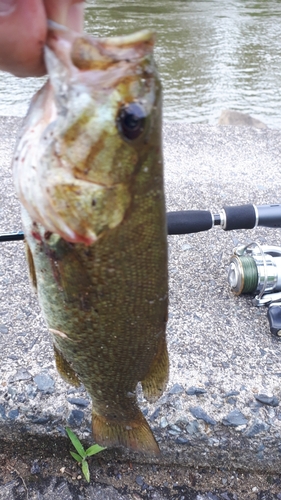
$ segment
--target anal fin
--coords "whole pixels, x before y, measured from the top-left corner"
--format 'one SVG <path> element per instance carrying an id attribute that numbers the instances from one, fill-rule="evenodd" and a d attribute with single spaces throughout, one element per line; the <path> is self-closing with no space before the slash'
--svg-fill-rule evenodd
<path id="1" fill-rule="evenodd" d="M 76 387 L 80 387 L 81 383 L 77 375 L 69 363 L 63 356 L 61 352 L 54 345 L 54 351 L 56 366 L 57 370 L 62 378 L 68 383 Z"/>
<path id="2" fill-rule="evenodd" d="M 165 389 L 168 381 L 169 373 L 169 360 L 167 348 L 166 339 L 164 334 L 159 344 L 158 352 L 156 354 L 149 370 L 145 378 L 141 382 L 142 387 L 145 398 L 150 402 L 154 402 L 161 396 Z"/>

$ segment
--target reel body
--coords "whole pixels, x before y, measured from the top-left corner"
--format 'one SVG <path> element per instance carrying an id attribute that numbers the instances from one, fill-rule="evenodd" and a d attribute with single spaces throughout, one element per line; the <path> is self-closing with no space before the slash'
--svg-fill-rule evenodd
<path id="1" fill-rule="evenodd" d="M 269 320 L 271 333 L 281 336 L 281 247 L 275 246 L 260 245 L 259 243 L 254 242 L 248 245 L 235 248 L 229 264 L 228 277 L 228 282 L 234 294 L 239 295 L 249 293 L 254 293 L 256 294 L 252 301 L 253 305 L 260 307 L 265 305 L 269 306 L 267 314 Z"/>

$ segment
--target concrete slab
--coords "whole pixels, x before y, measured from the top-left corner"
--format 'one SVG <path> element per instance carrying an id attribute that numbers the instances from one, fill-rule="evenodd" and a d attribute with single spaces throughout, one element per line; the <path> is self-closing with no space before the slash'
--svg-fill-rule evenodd
<path id="1" fill-rule="evenodd" d="M 171 369 L 168 390 L 155 405 L 150 405 L 140 396 L 140 405 L 153 429 L 162 451 L 162 458 L 132 457 L 139 461 L 201 467 L 221 467 L 278 472 L 281 452 L 281 343 L 270 334 L 265 310 L 253 307 L 249 298 L 233 296 L 227 284 L 227 267 L 234 245 L 253 241 L 270 244 L 280 244 L 280 230 L 260 228 L 250 231 L 234 231 L 227 233 L 217 228 L 204 233 L 169 237 L 170 306 L 168 335 Z M 28 448 L 53 446 L 67 451 L 69 446 L 64 433 L 65 426 L 70 425 L 80 437 L 91 443 L 89 398 L 82 388 L 76 390 L 64 383 L 55 370 L 51 343 L 36 300 L 29 287 L 22 242 L 0 244 L 0 348 L 2 354 L 0 372 L 0 441 L 2 445 L 21 443 Z M 276 130 L 256 130 L 249 128 L 167 124 L 164 129 L 165 173 L 167 210 L 193 209 L 210 209 L 216 213 L 225 205 L 278 203 L 281 189 L 281 132 Z M 0 196 L 0 232 L 20 230 L 19 206 L 14 193 L 10 169 L 10 162 L 20 119 L 2 117 L 0 121 L 0 157 L 1 173 Z M 255 397 L 261 393 L 278 398 L 277 407 L 259 403 Z M 126 460 L 133 455 L 118 450 L 118 460 Z M 117 452 L 107 450 L 107 458 Z"/>

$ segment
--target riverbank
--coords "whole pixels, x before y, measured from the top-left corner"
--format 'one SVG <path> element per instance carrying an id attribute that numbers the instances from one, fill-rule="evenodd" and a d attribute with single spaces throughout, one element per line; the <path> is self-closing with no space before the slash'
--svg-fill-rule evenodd
<path id="1" fill-rule="evenodd" d="M 155 405 L 149 405 L 140 397 L 140 405 L 154 431 L 162 452 L 161 459 L 149 459 L 117 450 L 107 450 L 99 460 L 117 460 L 119 464 L 149 464 L 159 468 L 221 469 L 241 471 L 245 474 L 262 473 L 277 477 L 281 452 L 281 343 L 270 333 L 265 310 L 253 307 L 249 298 L 233 296 L 227 284 L 227 266 L 234 246 L 252 241 L 269 244 L 280 244 L 280 230 L 260 228 L 250 231 L 225 232 L 218 227 L 207 232 L 189 235 L 169 237 L 170 307 L 168 329 L 168 340 L 171 366 L 169 386 L 166 392 Z M 0 398 L 1 449 L 26 450 L 27 455 L 43 462 L 48 455 L 66 456 L 70 447 L 63 430 L 67 424 L 84 440 L 91 443 L 89 399 L 84 391 L 71 388 L 60 379 L 55 369 L 51 343 L 36 300 L 30 291 L 24 258 L 23 243 L 1 243 L 0 290 L 0 347 L 2 352 Z M 256 130 L 249 128 L 169 124 L 164 126 L 165 175 L 167 210 L 208 209 L 217 214 L 224 205 L 252 203 L 259 205 L 279 202 L 281 183 L 281 132 L 276 130 Z M 9 167 L 19 119 L 3 117 L 0 121 L 1 141 L 0 145 L 1 177 L 0 194 L 1 232 L 20 230 L 19 206 L 14 194 Z M 265 404 L 257 397 L 262 394 L 274 398 Z M 259 492 L 252 491 L 247 498 L 258 498 Z M 188 480 L 188 487 L 192 489 L 192 481 Z"/>

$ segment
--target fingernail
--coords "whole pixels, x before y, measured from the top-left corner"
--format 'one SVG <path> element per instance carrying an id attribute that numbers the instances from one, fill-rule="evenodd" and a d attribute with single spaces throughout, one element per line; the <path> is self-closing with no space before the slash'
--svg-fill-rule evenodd
<path id="1" fill-rule="evenodd" d="M 0 0 L 0 16 L 5 16 L 10 14 L 15 10 L 17 2 L 17 0 Z"/>

